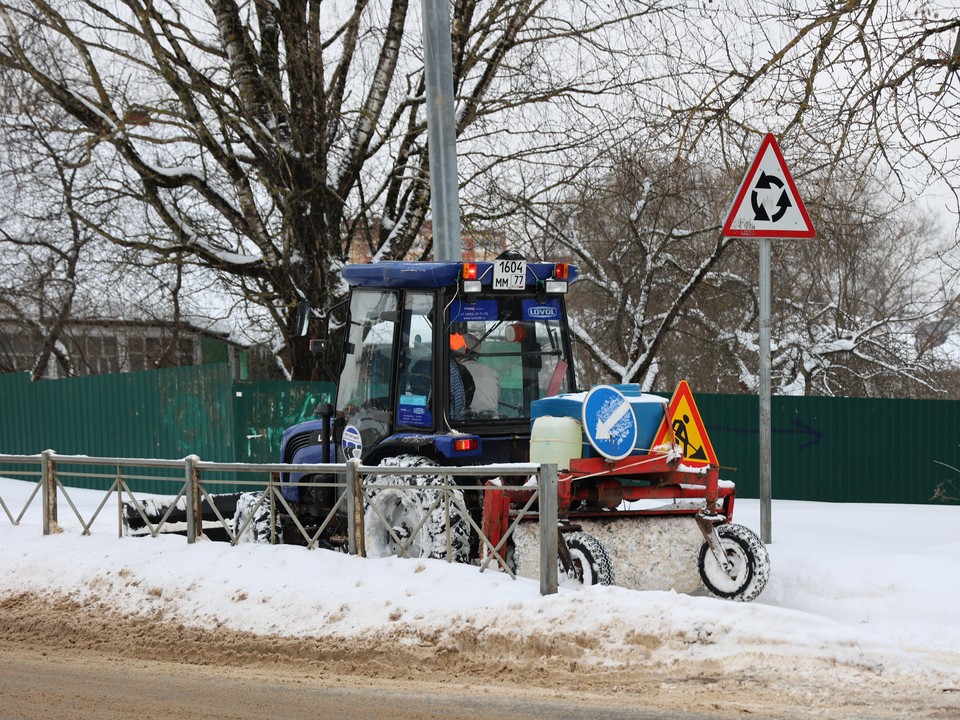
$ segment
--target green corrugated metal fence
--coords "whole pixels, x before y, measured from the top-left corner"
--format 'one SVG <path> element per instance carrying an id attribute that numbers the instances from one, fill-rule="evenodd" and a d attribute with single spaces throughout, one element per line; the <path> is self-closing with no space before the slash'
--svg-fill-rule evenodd
<path id="1" fill-rule="evenodd" d="M 960 401 L 798 397 L 773 397 L 771 403 L 772 431 L 772 481 L 774 498 L 846 502 L 929 503 L 938 483 L 957 478 L 957 474 L 939 462 L 960 469 Z M 694 395 L 704 423 L 721 465 L 737 470 L 724 470 L 720 476 L 736 482 L 740 497 L 759 497 L 759 410 L 756 396 Z"/>
<path id="2" fill-rule="evenodd" d="M 331 383 L 287 382 L 232 382 L 229 366 L 216 364 L 142 372 L 92 376 L 52 381 L 30 382 L 26 374 L 0 374 L 0 454 L 34 454 L 50 448 L 61 454 L 79 454 L 101 457 L 177 459 L 195 453 L 205 460 L 223 462 L 277 462 L 283 428 L 301 420 L 311 418 L 318 399 L 333 388 Z M 71 481 L 74 485 L 99 488 L 110 483 L 102 478 L 88 481 Z M 151 492 L 167 492 L 171 486 L 143 482 L 140 489 Z M 110 475 L 110 468 L 94 468 L 94 472 Z"/>
<path id="3" fill-rule="evenodd" d="M 230 397 L 231 380 L 228 365 L 209 365 L 120 374 L 98 375 L 52 381 L 29 382 L 25 374 L 0 375 L 0 452 L 30 454 L 50 448 L 64 454 L 82 454 L 94 456 L 179 458 L 200 451 L 205 459 L 224 461 L 233 459 L 233 407 Z"/>
<path id="4" fill-rule="evenodd" d="M 234 395 L 235 441 L 235 459 L 242 462 L 278 462 L 283 429 L 297 423 L 314 418 L 314 412 L 319 402 L 333 402 L 332 394 L 334 387 L 332 383 L 271 381 L 235 382 L 233 386 Z"/>
<path id="5" fill-rule="evenodd" d="M 60 453 L 110 457 L 178 458 L 194 453 L 209 461 L 270 462 L 279 459 L 279 445 L 284 428 L 311 417 L 318 401 L 329 400 L 330 383 L 266 381 L 232 381 L 226 364 L 30 383 L 26 374 L 0 375 L 0 453 L 31 454 L 50 448 Z M 958 477 L 948 466 L 960 467 L 960 401 L 776 397 L 772 398 L 773 490 L 774 498 L 848 502 L 929 503 L 938 483 Z M 695 399 L 722 467 L 721 477 L 736 481 L 740 497 L 758 497 L 758 402 L 755 396 L 695 394 Z"/>

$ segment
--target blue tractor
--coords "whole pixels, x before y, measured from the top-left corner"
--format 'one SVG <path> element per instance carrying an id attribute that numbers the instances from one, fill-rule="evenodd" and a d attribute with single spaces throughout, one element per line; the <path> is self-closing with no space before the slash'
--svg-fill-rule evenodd
<path id="1" fill-rule="evenodd" d="M 528 461 L 533 403 L 540 399 L 572 391 L 576 387 L 564 298 L 577 269 L 565 263 L 533 263 L 507 252 L 493 262 L 388 262 L 344 266 L 342 276 L 349 289 L 335 403 L 318 408 L 318 418 L 287 428 L 282 439 L 281 461 L 287 463 L 341 462 L 346 458 L 359 457 L 365 465 L 462 465 Z M 335 488 L 292 485 L 282 490 L 301 525 L 309 530 L 319 528 L 337 499 Z M 381 510 L 395 515 L 411 512 L 409 494 L 380 493 Z M 280 515 L 278 529 L 286 542 L 297 542 L 302 535 L 293 518 Z M 439 520 L 426 526 L 426 536 L 415 548 L 427 556 L 441 553 L 428 543 L 442 529 Z M 328 525 L 325 534 L 333 546 L 345 536 L 344 515 Z M 463 522 L 459 560 L 477 553 Z M 465 502 L 478 521 L 483 499 L 466 494 Z M 283 481 L 309 482 L 323 479 L 294 474 L 281 477 Z M 411 482 L 431 482 L 427 471 Z M 406 525 L 404 517 L 395 517 L 398 529 Z"/>
<path id="2" fill-rule="evenodd" d="M 577 393 L 564 297 L 577 269 L 564 263 L 535 263 L 509 253 L 491 262 L 388 262 L 344 266 L 342 276 L 349 288 L 345 317 L 339 319 L 342 342 L 335 402 L 320 405 L 315 419 L 288 428 L 283 435 L 280 461 L 293 464 L 327 464 L 357 458 L 364 464 L 418 469 L 370 475 L 363 502 L 365 552 L 373 556 L 405 555 L 477 563 L 484 553 L 477 527 L 493 546 L 504 548 L 503 563 L 518 575 L 539 576 L 539 518 L 516 510 L 535 501 L 527 477 L 502 477 L 495 487 L 477 488 L 477 477 L 459 475 L 460 483 L 451 489 L 436 467 L 535 462 L 558 466 L 559 560 L 564 576 L 583 584 L 616 584 L 638 589 L 706 590 L 715 596 L 747 601 L 759 596 L 769 576 L 769 557 L 759 538 L 748 528 L 731 523 L 736 486 L 719 478 L 719 464 L 702 428 L 686 422 L 695 404 L 684 382 L 670 403 L 633 385 L 601 386 Z M 232 519 L 231 541 L 306 543 L 340 551 L 348 547 L 348 517 L 335 476 L 284 472 L 279 479 L 283 503 L 267 503 L 263 491 L 218 495 L 204 510 L 204 520 Z M 125 517 L 130 533 L 143 534 L 149 529 L 137 510 L 128 507 Z M 153 520 L 185 513 L 184 508 L 159 505 Z M 303 334 L 312 311 L 301 307 Z M 310 343 L 325 348 L 326 337 Z M 323 317 L 328 337 L 331 317 Z"/>

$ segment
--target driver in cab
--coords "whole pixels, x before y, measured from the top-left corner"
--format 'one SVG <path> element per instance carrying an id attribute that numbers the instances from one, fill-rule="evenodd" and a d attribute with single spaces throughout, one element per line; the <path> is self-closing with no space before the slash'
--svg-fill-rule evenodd
<path id="1" fill-rule="evenodd" d="M 471 333 L 462 334 L 455 333 L 450 335 L 450 348 L 463 386 L 465 411 L 468 416 L 493 418 L 497 416 L 500 392 L 500 378 L 493 369 L 479 361 L 481 340 Z M 456 378 L 451 377 L 451 385 L 456 384 Z"/>

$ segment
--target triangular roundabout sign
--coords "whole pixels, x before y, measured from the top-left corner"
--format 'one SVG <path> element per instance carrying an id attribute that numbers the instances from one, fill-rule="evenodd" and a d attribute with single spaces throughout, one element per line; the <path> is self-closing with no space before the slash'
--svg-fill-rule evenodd
<path id="1" fill-rule="evenodd" d="M 815 237 L 815 230 L 787 167 L 775 137 L 772 133 L 768 133 L 763 139 L 758 153 L 739 188 L 722 232 L 725 237 L 791 238 L 806 239 Z"/>

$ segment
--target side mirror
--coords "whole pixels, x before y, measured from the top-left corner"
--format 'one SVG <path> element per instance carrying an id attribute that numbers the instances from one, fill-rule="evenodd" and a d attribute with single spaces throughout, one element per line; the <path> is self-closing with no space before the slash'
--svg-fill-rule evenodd
<path id="1" fill-rule="evenodd" d="M 303 337 L 307 336 L 310 320 L 314 314 L 312 309 L 306 299 L 298 302 L 295 320 L 295 332 L 297 337 Z M 327 342 L 326 338 L 316 338 L 309 341 L 309 348 L 311 352 L 325 355 L 327 348 Z"/>
<path id="2" fill-rule="evenodd" d="M 295 321 L 295 335 L 298 337 L 306 337 L 310 319 L 312 314 L 312 310 L 309 304 L 306 300 L 301 300 L 297 306 Z"/>

